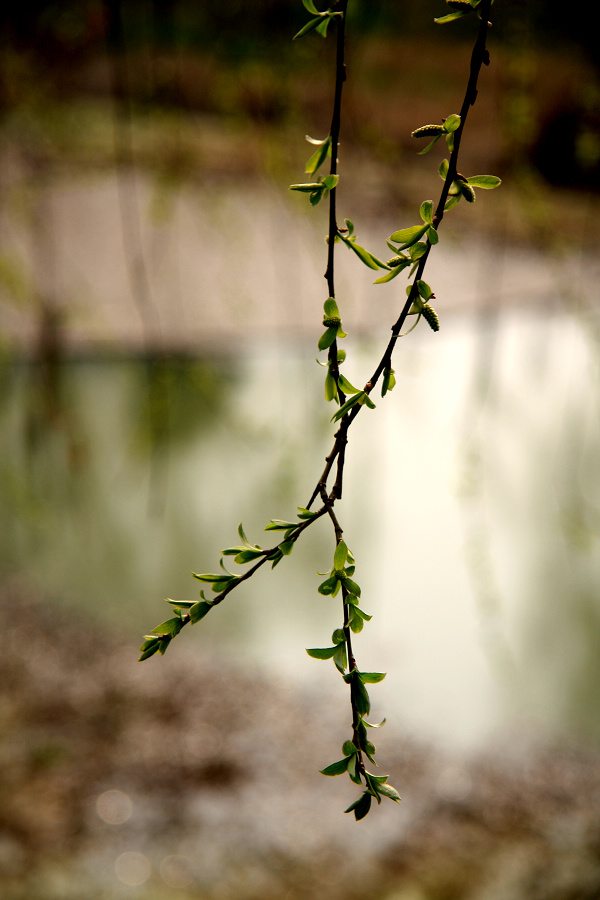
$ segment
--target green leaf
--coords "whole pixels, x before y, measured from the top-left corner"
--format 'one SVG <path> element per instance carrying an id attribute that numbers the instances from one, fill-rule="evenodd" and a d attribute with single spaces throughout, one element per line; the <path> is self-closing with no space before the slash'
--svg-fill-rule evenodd
<path id="1" fill-rule="evenodd" d="M 291 190 L 307 193 L 312 193 L 316 191 L 321 191 L 324 189 L 324 185 L 320 182 L 316 182 L 312 183 L 302 183 L 290 185 L 289 188 Z"/>
<path id="2" fill-rule="evenodd" d="M 322 183 L 328 190 L 333 190 L 337 186 L 339 179 L 339 175 L 335 174 L 331 174 L 323 178 Z"/>
<path id="3" fill-rule="evenodd" d="M 220 581 L 224 579 L 224 576 L 220 574 L 208 573 L 196 573 L 192 572 L 193 577 L 200 581 L 205 582 L 211 583 L 216 581 Z"/>
<path id="4" fill-rule="evenodd" d="M 427 251 L 427 244 L 423 242 L 417 242 L 412 245 L 409 249 L 409 253 L 413 262 L 414 262 L 421 258 Z"/>
<path id="5" fill-rule="evenodd" d="M 358 821 L 364 818 L 369 813 L 371 804 L 372 796 L 368 791 L 365 791 L 360 798 L 348 807 L 345 811 L 347 813 L 354 811 L 355 819 Z"/>
<path id="6" fill-rule="evenodd" d="M 366 249 L 352 241 L 342 238 L 346 246 L 350 247 L 363 263 L 368 267 L 377 271 L 380 267 L 375 261 L 371 255 Z"/>
<path id="7" fill-rule="evenodd" d="M 382 727 L 386 723 L 386 719 L 384 718 L 381 722 L 376 724 L 367 722 L 364 718 L 362 721 L 364 725 L 370 728 L 378 728 Z M 386 779 L 389 776 L 378 776 L 378 777 Z"/>
<path id="8" fill-rule="evenodd" d="M 346 647 L 345 643 L 338 643 L 333 659 L 335 665 L 338 670 L 343 675 L 348 664 L 347 657 Z"/>
<path id="9" fill-rule="evenodd" d="M 178 617 L 174 617 L 162 623 L 151 631 L 152 633 L 161 636 L 165 635 L 176 636 L 181 631 L 182 625 L 181 619 Z"/>
<path id="10" fill-rule="evenodd" d="M 318 592 L 323 595 L 333 594 L 335 590 L 337 594 L 337 591 L 339 582 L 335 575 L 333 575 L 327 579 L 319 585 Z"/>
<path id="11" fill-rule="evenodd" d="M 375 280 L 373 284 L 380 284 L 389 282 L 393 279 L 411 263 L 408 259 L 406 262 L 399 265 L 395 267 L 389 272 Z"/>
<path id="12" fill-rule="evenodd" d="M 448 211 L 456 205 L 457 205 L 461 198 L 461 194 L 458 194 L 450 196 L 446 203 L 444 209 L 446 211 Z"/>
<path id="13" fill-rule="evenodd" d="M 401 798 L 396 789 L 390 785 L 380 782 L 376 782 L 375 786 L 375 790 L 380 794 L 396 802 L 400 802 Z"/>
<path id="14" fill-rule="evenodd" d="M 360 773 L 358 770 L 358 758 L 356 754 L 350 756 L 348 760 L 347 770 L 350 778 L 353 782 L 362 786 L 362 782 Z"/>
<path id="15" fill-rule="evenodd" d="M 337 544 L 334 556 L 334 568 L 340 570 L 342 569 L 346 562 L 348 555 L 348 550 L 347 546 L 343 540 L 342 540 Z"/>
<path id="16" fill-rule="evenodd" d="M 364 716 L 369 714 L 370 710 L 370 701 L 368 693 L 360 677 L 352 677 L 351 688 L 351 692 L 353 700 L 359 715 Z"/>
<path id="17" fill-rule="evenodd" d="M 303 5 L 311 15 L 316 16 L 321 16 L 323 15 L 315 6 L 312 0 L 302 0 Z"/>
<path id="18" fill-rule="evenodd" d="M 324 309 L 324 315 L 328 317 L 340 317 L 339 309 L 336 301 L 334 297 L 330 297 L 325 300 L 323 307 Z"/>
<path id="19" fill-rule="evenodd" d="M 279 545 L 279 549 L 281 553 L 288 556 L 291 554 L 294 547 L 294 541 L 290 540 L 284 542 Z"/>
<path id="20" fill-rule="evenodd" d="M 164 655 L 169 646 L 171 639 L 172 638 L 169 636 L 162 637 L 159 642 L 159 646 L 158 649 L 162 656 Z"/>
<path id="21" fill-rule="evenodd" d="M 309 519 L 313 518 L 316 514 L 316 512 L 310 510 L 302 507 L 298 507 L 298 518 L 303 519 Z"/>
<path id="22" fill-rule="evenodd" d="M 439 140 L 442 135 L 442 130 L 440 133 L 434 137 L 432 141 L 428 144 L 427 144 L 423 150 L 419 151 L 417 155 L 426 155 L 435 145 Z"/>
<path id="23" fill-rule="evenodd" d="M 268 525 L 264 529 L 265 531 L 284 530 L 297 527 L 297 523 L 291 522 L 284 520 L 276 519 L 272 519 Z"/>
<path id="24" fill-rule="evenodd" d="M 190 609 L 190 617 L 192 624 L 194 624 L 202 619 L 213 608 L 213 604 L 203 601 L 197 601 Z"/>
<path id="25" fill-rule="evenodd" d="M 144 642 L 140 649 L 141 655 L 138 661 L 143 661 L 154 655 L 159 649 L 160 643 L 160 639 L 152 639 Z"/>
<path id="26" fill-rule="evenodd" d="M 440 165 L 438 172 L 441 178 L 445 180 L 449 169 L 449 161 L 445 158 Z"/>
<path id="27" fill-rule="evenodd" d="M 434 22 L 438 24 L 445 24 L 455 20 L 463 17 L 469 13 L 460 11 L 456 11 L 440 18 L 434 18 Z"/>
<path id="28" fill-rule="evenodd" d="M 369 621 L 372 619 L 372 615 L 367 614 L 357 606 L 354 606 L 354 611 L 359 617 L 365 621 Z"/>
<path id="29" fill-rule="evenodd" d="M 418 280 L 416 284 L 418 289 L 419 293 L 424 300 L 427 301 L 434 295 L 430 287 L 426 282 L 422 280 Z"/>
<path id="30" fill-rule="evenodd" d="M 350 383 L 346 377 L 340 374 L 338 380 L 339 386 L 344 393 L 349 394 L 353 394 L 358 393 L 362 390 L 355 387 Z"/>
<path id="31" fill-rule="evenodd" d="M 406 249 L 418 240 L 423 235 L 427 228 L 427 224 L 423 225 L 424 226 L 418 225 L 414 226 L 394 232 L 390 237 L 391 242 L 403 244 L 399 249 L 400 250 Z"/>
<path id="32" fill-rule="evenodd" d="M 244 545 L 248 546 L 249 547 L 251 546 L 245 534 L 242 523 L 240 523 L 238 527 L 238 534 Z"/>
<path id="33" fill-rule="evenodd" d="M 334 655 L 338 647 L 336 646 L 329 648 L 318 648 L 306 649 L 307 654 L 311 657 L 316 659 L 325 660 L 333 658 Z"/>
<path id="34" fill-rule="evenodd" d="M 195 604 L 196 601 L 191 601 L 187 600 L 181 601 L 176 601 L 169 598 L 165 598 L 165 602 L 169 603 L 170 605 L 184 609 L 188 609 Z"/>
<path id="35" fill-rule="evenodd" d="M 471 203 L 475 202 L 476 198 L 476 194 L 474 188 L 469 184 L 463 181 L 459 181 L 460 190 L 462 195 L 467 202 Z"/>
<path id="36" fill-rule="evenodd" d="M 377 683 L 382 681 L 386 677 L 386 673 L 370 672 L 360 672 L 360 676 L 361 680 L 365 683 Z"/>
<path id="37" fill-rule="evenodd" d="M 375 409 L 376 407 L 375 403 L 371 400 L 369 395 L 365 390 L 362 396 L 359 401 L 361 405 L 365 405 L 371 409 Z"/>
<path id="38" fill-rule="evenodd" d="M 352 607 L 349 619 L 349 625 L 352 632 L 356 634 L 362 632 L 364 625 L 363 621 L 359 616 L 355 615 L 355 607 Z"/>
<path id="39" fill-rule="evenodd" d="M 473 176 L 467 179 L 467 183 L 472 186 L 488 190 L 494 189 L 500 186 L 502 182 L 501 179 L 495 176 L 487 175 L 482 175 L 478 176 Z"/>
<path id="40" fill-rule="evenodd" d="M 361 397 L 365 393 L 362 391 L 359 393 L 355 394 L 348 399 L 332 417 L 330 421 L 337 421 L 345 415 L 352 407 L 358 403 Z"/>
<path id="41" fill-rule="evenodd" d="M 433 205 L 432 201 L 425 201 L 421 204 L 420 211 L 420 215 L 423 221 L 428 224 L 431 225 L 433 218 Z"/>
<path id="42" fill-rule="evenodd" d="M 325 141 L 320 143 L 316 151 L 311 155 L 306 164 L 305 170 L 306 174 L 314 175 L 325 161 L 327 159 L 330 145 L 331 138 L 329 136 Z"/>
<path id="43" fill-rule="evenodd" d="M 321 21 L 319 25 L 317 25 L 316 30 L 321 36 L 325 38 L 327 34 L 328 27 L 331 20 L 331 16 L 324 16 Z"/>
<path id="44" fill-rule="evenodd" d="M 312 19 L 307 23 L 294 35 L 293 40 L 301 38 L 321 24 L 321 14 L 316 18 Z"/>
<path id="45" fill-rule="evenodd" d="M 257 559 L 264 555 L 262 551 L 251 549 L 244 549 L 235 556 L 234 562 L 239 565 L 245 564 L 246 563 Z"/>
<path id="46" fill-rule="evenodd" d="M 461 123 L 461 116 L 454 114 L 452 114 L 445 119 L 443 125 L 444 131 L 449 134 L 455 132 L 459 127 Z"/>
<path id="47" fill-rule="evenodd" d="M 333 631 L 332 636 L 332 643 L 337 645 L 345 643 L 345 636 L 342 628 L 338 628 Z"/>
<path id="48" fill-rule="evenodd" d="M 345 221 L 345 225 L 348 231 L 348 236 L 352 235 L 354 231 L 354 224 L 351 220 L 346 218 L 344 221 Z"/>
<path id="49" fill-rule="evenodd" d="M 329 326 L 320 338 L 318 342 L 318 349 L 323 350 L 328 349 L 333 343 L 336 340 L 338 328 L 335 326 Z"/>
<path id="50" fill-rule="evenodd" d="M 346 757 L 353 755 L 358 753 L 358 749 L 352 741 L 348 740 L 344 742 L 342 747 L 342 751 Z"/>
<path id="51" fill-rule="evenodd" d="M 436 228 L 432 225 L 427 231 L 427 236 L 431 245 L 436 245 L 439 241 L 439 237 Z"/>
<path id="52" fill-rule="evenodd" d="M 347 577 L 344 580 L 344 585 L 348 593 L 356 597 L 360 597 L 361 589 L 359 585 Z"/>
<path id="53" fill-rule="evenodd" d="M 326 776 L 337 776 L 343 774 L 347 771 L 349 761 L 347 757 L 344 759 L 334 763 L 322 770 L 320 770 L 320 773 Z"/>
<path id="54" fill-rule="evenodd" d="M 424 227 L 420 225 L 416 225 L 403 229 L 401 229 L 395 232 L 390 236 L 389 240 L 397 244 L 410 243 L 418 239 Z"/>
<path id="55" fill-rule="evenodd" d="M 388 368 L 384 370 L 382 384 L 381 396 L 384 397 L 388 391 L 392 390 L 396 383 L 396 381 L 393 368 Z"/>
<path id="56" fill-rule="evenodd" d="M 282 559 L 283 555 L 279 549 L 277 549 L 274 553 L 269 559 L 272 559 L 272 569 L 274 569 L 279 563 Z"/>

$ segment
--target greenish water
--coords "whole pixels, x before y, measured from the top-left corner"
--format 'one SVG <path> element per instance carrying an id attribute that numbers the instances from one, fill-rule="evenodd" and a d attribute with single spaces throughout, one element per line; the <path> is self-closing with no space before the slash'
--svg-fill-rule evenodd
<path id="1" fill-rule="evenodd" d="M 397 355 L 397 389 L 358 419 L 348 451 L 346 495 L 338 507 L 346 539 L 354 553 L 366 609 L 374 618 L 355 642 L 360 666 L 389 672 L 375 693 L 377 713 L 410 732 L 462 750 L 479 746 L 506 728 L 597 737 L 600 731 L 596 691 L 600 666 L 600 590 L 598 581 L 600 505 L 597 350 L 590 330 L 575 317 L 508 314 L 494 321 L 449 315 L 439 336 L 418 329 Z M 198 589 L 189 571 L 214 571 L 221 549 L 234 543 L 241 520 L 251 541 L 262 542 L 261 530 L 271 517 L 287 518 L 306 503 L 330 446 L 333 431 L 313 350 L 275 342 L 267 348 L 255 343 L 235 358 L 146 362 L 130 359 L 59 361 L 50 372 L 31 364 L 3 363 L 0 419 L 0 562 L 3 580 L 18 580 L 35 596 L 127 632 L 134 654 L 144 633 L 166 617 L 164 598 L 193 599 Z M 333 667 L 307 658 L 304 647 L 326 645 L 340 618 L 337 602 L 317 595 L 318 574 L 331 566 L 332 537 L 325 523 L 316 524 L 274 572 L 262 571 L 198 626 L 183 633 L 168 652 L 177 653 L 178 643 L 236 658 L 326 693 L 338 687 Z M 374 364 L 376 350 L 365 341 L 346 374 L 359 382 Z"/>

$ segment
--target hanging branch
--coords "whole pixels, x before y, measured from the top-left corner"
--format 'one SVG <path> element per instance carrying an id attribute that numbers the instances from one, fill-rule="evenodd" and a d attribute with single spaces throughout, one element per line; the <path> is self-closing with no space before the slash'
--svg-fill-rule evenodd
<path id="1" fill-rule="evenodd" d="M 327 351 L 325 397 L 339 406 L 331 420 L 340 423 L 323 470 L 305 507 L 298 507 L 297 522 L 273 519 L 264 530 L 283 532 L 283 540 L 267 550 L 249 542 L 240 523 L 238 533 L 242 544 L 224 549 L 220 562 L 222 573 L 193 575 L 200 581 L 210 585 L 216 596 L 208 600 L 201 589 L 199 601 L 166 601 L 174 607 L 174 617 L 161 624 L 144 638 L 140 660 L 165 652 L 174 636 L 188 623 L 194 624 L 269 561 L 273 567 L 291 552 L 300 535 L 316 520 L 327 515 L 332 525 L 334 536 L 333 565 L 318 588 L 320 595 L 342 596 L 343 625 L 333 631 L 331 647 L 307 649 L 307 654 L 316 659 L 331 659 L 350 689 L 353 737 L 342 745 L 343 758 L 322 770 L 323 775 L 334 776 L 347 772 L 352 781 L 363 788 L 361 796 L 347 809 L 358 821 L 368 814 L 374 797 L 379 805 L 383 796 L 399 802 L 398 792 L 387 782 L 387 776 L 375 776 L 366 769 L 365 758 L 375 765 L 375 746 L 368 738 L 367 728 L 380 727 L 367 721 L 371 704 L 366 685 L 382 681 L 384 673 L 359 671 L 351 640 L 372 617 L 359 607 L 361 588 L 355 580 L 355 559 L 343 538 L 343 530 L 334 508 L 342 493 L 348 431 L 363 407 L 376 407 L 369 395 L 382 378 L 382 397 L 395 386 L 392 356 L 408 315 L 416 315 L 415 328 L 422 317 L 434 331 L 439 331 L 439 317 L 429 302 L 436 297 L 423 277 L 430 252 L 439 241 L 438 230 L 446 212 L 463 199 L 471 204 L 476 199 L 475 188 L 492 189 L 500 185 L 500 178 L 488 175 L 465 177 L 457 169 L 460 145 L 469 109 L 475 103 L 481 66 L 490 64 L 486 46 L 491 0 L 445 0 L 452 12 L 435 21 L 442 24 L 475 12 L 481 21 L 472 54 L 468 83 L 460 114 L 450 114 L 440 124 L 421 126 L 412 133 L 416 139 L 432 138 L 421 154 L 428 153 L 443 136 L 451 157 L 438 168 L 444 184 L 435 211 L 432 200 L 420 204 L 421 223 L 394 232 L 387 243 L 395 255 L 385 263 L 358 243 L 353 221 L 346 219 L 343 229 L 337 225 L 336 207 L 342 88 L 346 75 L 344 53 L 347 0 L 339 0 L 325 11 L 319 11 L 312 0 L 301 0 L 313 17 L 295 36 L 296 40 L 315 30 L 325 38 L 332 21 L 336 29 L 335 92 L 330 132 L 325 139 L 305 138 L 316 147 L 304 170 L 314 180 L 290 186 L 295 191 L 308 194 L 313 207 L 329 197 L 329 224 L 326 278 L 328 294 L 324 304 L 323 333 L 318 342 L 319 351 Z M 334 268 L 336 244 L 343 243 L 371 270 L 385 270 L 375 283 L 387 283 L 409 268 L 412 282 L 407 288 L 407 298 L 393 327 L 391 337 L 375 370 L 362 389 L 354 387 L 339 370 L 347 355 L 337 344 L 346 337 L 335 295 Z M 252 564 L 242 576 L 230 572 L 223 563 L 226 556 L 233 556 L 235 565 Z M 329 174 L 324 177 L 316 174 L 329 157 Z M 322 504 L 317 511 L 310 510 L 318 497 Z M 328 489 L 334 464 L 336 468 L 334 484 Z"/>

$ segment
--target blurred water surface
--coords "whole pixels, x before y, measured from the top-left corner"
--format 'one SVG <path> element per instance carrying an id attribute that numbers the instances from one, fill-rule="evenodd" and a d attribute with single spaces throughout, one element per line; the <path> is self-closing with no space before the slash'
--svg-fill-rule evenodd
<path id="1" fill-rule="evenodd" d="M 347 541 L 355 555 L 365 608 L 375 618 L 355 640 L 360 667 L 388 671 L 387 680 L 374 691 L 375 712 L 408 732 L 461 751 L 480 747 L 505 728 L 597 738 L 600 726 L 596 692 L 600 655 L 599 536 L 600 514 L 597 338 L 585 315 L 511 312 L 500 315 L 447 315 L 439 335 L 421 327 L 400 345 L 396 360 L 397 388 L 371 411 L 365 409 L 354 427 L 347 457 L 345 495 L 338 508 Z M 7 363 L 2 367 L 0 560 L 5 579 L 22 581 L 35 596 L 126 631 L 134 654 L 142 634 L 166 617 L 162 597 L 193 599 L 198 589 L 189 571 L 215 571 L 221 548 L 237 543 L 236 528 L 241 520 L 251 541 L 267 545 L 261 530 L 271 517 L 289 518 L 308 499 L 334 434 L 312 348 L 279 341 L 266 346 L 254 341 L 233 357 L 152 359 L 115 358 L 57 361 L 51 379 L 40 363 Z M 325 646 L 340 617 L 339 603 L 317 594 L 318 574 L 331 567 L 332 535 L 321 521 L 299 541 L 293 555 L 272 572 L 262 571 L 195 628 L 185 630 L 168 651 L 175 655 L 184 643 L 201 653 L 208 648 L 325 693 L 338 685 L 333 667 L 307 658 L 304 647 Z M 356 346 L 345 374 L 359 384 L 377 361 L 376 339 Z"/>

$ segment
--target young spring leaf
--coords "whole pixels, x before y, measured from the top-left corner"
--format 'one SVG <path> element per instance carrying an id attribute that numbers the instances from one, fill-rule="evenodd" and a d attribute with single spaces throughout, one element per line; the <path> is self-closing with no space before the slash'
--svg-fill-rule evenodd
<path id="1" fill-rule="evenodd" d="M 160 644 L 160 640 L 155 637 L 148 636 L 140 648 L 141 655 L 138 661 L 144 661 L 159 651 Z"/>
<path id="2" fill-rule="evenodd" d="M 332 416 L 331 421 L 337 421 L 341 418 L 355 405 L 359 402 L 361 397 L 364 393 L 362 390 L 361 392 L 353 395 L 344 403 L 336 413 Z"/>
<path id="3" fill-rule="evenodd" d="M 467 183 L 473 187 L 475 187 L 487 190 L 495 189 L 501 185 L 501 179 L 495 176 L 487 175 L 482 175 L 478 176 L 472 176 L 467 179 Z"/>
<path id="4" fill-rule="evenodd" d="M 310 20 L 293 36 L 293 40 L 301 38 L 320 25 L 322 21 L 320 13 L 319 16 Z"/>
<path id="5" fill-rule="evenodd" d="M 351 692 L 354 704 L 358 712 L 361 717 L 369 714 L 370 710 L 370 701 L 368 693 L 363 682 L 356 671 L 352 673 L 353 676 L 351 682 Z"/>
<path id="6" fill-rule="evenodd" d="M 365 683 L 379 683 L 386 677 L 386 673 L 370 672 L 360 672 L 360 676 L 361 680 Z"/>
<path id="7" fill-rule="evenodd" d="M 315 182 L 311 183 L 302 183 L 290 185 L 288 189 L 292 190 L 305 193 L 312 193 L 316 191 L 321 191 L 324 189 L 324 185 L 320 182 Z"/>
<path id="8" fill-rule="evenodd" d="M 329 190 L 333 190 L 337 186 L 339 179 L 339 175 L 335 174 L 331 174 L 323 178 L 322 184 Z"/>
<path id="9" fill-rule="evenodd" d="M 239 565 L 242 565 L 248 562 L 253 561 L 259 558 L 264 555 L 262 551 L 248 548 L 240 551 L 235 557 L 234 562 Z"/>
<path id="10" fill-rule="evenodd" d="M 326 776 L 335 776 L 343 774 L 347 771 L 349 760 L 347 756 L 346 758 L 330 765 L 324 769 L 319 772 Z"/>
<path id="11" fill-rule="evenodd" d="M 176 601 L 169 598 L 165 598 L 165 602 L 169 603 L 170 605 L 184 609 L 188 609 L 193 606 L 196 601 L 191 601 L 187 600 L 181 601 Z"/>
<path id="12" fill-rule="evenodd" d="M 327 595 L 331 594 L 334 595 L 335 590 L 337 594 L 337 591 L 339 584 L 338 580 L 334 574 L 327 579 L 319 585 L 318 592 L 323 595 Z"/>
<path id="13" fill-rule="evenodd" d="M 421 204 L 420 211 L 420 215 L 423 221 L 429 225 L 433 224 L 432 223 L 433 217 L 433 205 L 432 201 L 425 201 Z"/>
<path id="14" fill-rule="evenodd" d="M 151 631 L 152 633 L 161 637 L 165 635 L 176 636 L 180 631 L 182 627 L 182 623 L 180 617 L 174 617 L 162 623 Z"/>
<path id="15" fill-rule="evenodd" d="M 337 338 L 338 328 L 337 326 L 330 326 L 321 336 L 318 342 L 318 349 L 322 351 L 329 348 Z"/>
<path id="16" fill-rule="evenodd" d="M 197 601 L 190 609 L 190 619 L 193 625 L 194 624 L 202 619 L 213 608 L 213 604 L 203 601 Z"/>
<path id="17" fill-rule="evenodd" d="M 283 530 L 294 529 L 297 527 L 297 523 L 289 522 L 284 520 L 276 519 L 272 519 L 268 525 L 263 529 L 266 531 Z"/>
<path id="18" fill-rule="evenodd" d="M 316 659 L 325 660 L 333 658 L 337 648 L 336 646 L 329 648 L 316 648 L 306 649 L 307 654 L 311 657 Z"/>
<path id="19" fill-rule="evenodd" d="M 396 802 L 400 802 L 401 798 L 396 789 L 391 786 L 376 779 L 373 779 L 375 782 L 374 786 L 377 793 L 390 799 Z"/>
<path id="20" fill-rule="evenodd" d="M 302 0 L 303 5 L 311 15 L 315 16 L 319 16 L 323 15 L 315 6 L 312 0 Z"/>
<path id="21" fill-rule="evenodd" d="M 334 556 L 334 568 L 337 570 L 341 570 L 344 566 L 346 562 L 348 555 L 348 550 L 347 546 L 343 540 L 337 544 Z"/>
<path id="22" fill-rule="evenodd" d="M 391 242 L 402 244 L 399 248 L 400 251 L 409 247 L 417 241 L 424 234 L 427 229 L 428 225 L 424 224 L 423 226 L 418 225 L 396 231 L 390 237 Z"/>
<path id="23" fill-rule="evenodd" d="M 387 272 L 385 275 L 380 277 L 374 281 L 374 284 L 380 284 L 389 282 L 393 279 L 411 263 L 408 259 L 391 268 L 391 271 Z"/>
<path id="24" fill-rule="evenodd" d="M 438 24 L 445 24 L 455 20 L 463 17 L 469 13 L 461 11 L 456 11 L 445 16 L 437 18 L 434 18 L 434 22 Z"/>
<path id="25" fill-rule="evenodd" d="M 443 124 L 443 128 L 446 133 L 450 134 L 457 130 L 461 123 L 461 117 L 456 114 L 452 114 L 445 119 Z"/>
<path id="26" fill-rule="evenodd" d="M 348 664 L 346 647 L 345 643 L 338 643 L 337 645 L 336 652 L 333 657 L 334 664 L 340 673 L 344 675 Z"/>
<path id="27" fill-rule="evenodd" d="M 393 368 L 386 368 L 383 373 L 382 388 L 381 394 L 383 398 L 388 391 L 392 390 L 396 383 L 394 372 Z"/>
<path id="28" fill-rule="evenodd" d="M 354 387 L 344 376 L 340 374 L 338 380 L 339 386 L 344 393 L 351 394 L 359 393 L 361 389 Z"/>
<path id="29" fill-rule="evenodd" d="M 372 798 L 372 794 L 366 790 L 360 798 L 348 807 L 345 811 L 347 813 L 354 811 L 355 819 L 358 821 L 366 817 L 370 810 Z"/>
<path id="30" fill-rule="evenodd" d="M 377 271 L 381 266 L 376 262 L 374 258 L 366 249 L 359 245 L 354 241 L 346 239 L 342 236 L 343 241 L 359 258 L 366 266 Z"/>
<path id="31" fill-rule="evenodd" d="M 317 149 L 310 157 L 306 164 L 305 171 L 306 174 L 314 176 L 321 166 L 325 161 L 330 153 L 331 137 L 329 136 L 324 142 L 313 142 L 311 139 L 311 143 L 318 143 Z"/>

